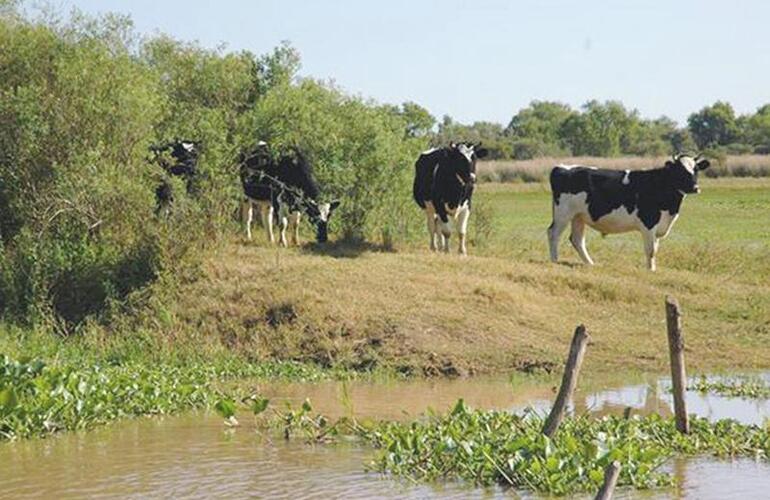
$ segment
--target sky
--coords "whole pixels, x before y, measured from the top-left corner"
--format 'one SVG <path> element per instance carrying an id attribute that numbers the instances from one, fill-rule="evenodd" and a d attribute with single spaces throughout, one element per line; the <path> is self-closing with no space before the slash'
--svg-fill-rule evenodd
<path id="1" fill-rule="evenodd" d="M 689 114 L 717 100 L 728 100 L 739 113 L 749 113 L 770 100 L 770 3 L 766 0 L 648 0 L 517 1 L 493 0 L 259 0 L 255 1 L 131 0 L 59 0 L 52 3 L 67 12 L 73 6 L 87 13 L 119 12 L 131 15 L 140 34 L 163 33 L 212 48 L 225 43 L 229 50 L 248 50 L 262 55 L 286 39 L 302 54 L 301 75 L 331 80 L 350 93 L 387 103 L 418 102 L 440 119 L 445 113 L 462 122 L 491 121 L 507 124 L 518 110 L 534 100 L 557 100 L 577 107 L 592 99 L 621 101 L 650 119 L 664 114 L 683 124 Z"/>

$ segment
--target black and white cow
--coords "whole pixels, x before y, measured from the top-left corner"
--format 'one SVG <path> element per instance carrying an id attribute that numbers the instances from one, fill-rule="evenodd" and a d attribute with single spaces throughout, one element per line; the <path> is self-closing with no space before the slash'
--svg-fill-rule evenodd
<path id="1" fill-rule="evenodd" d="M 437 250 L 440 244 L 445 252 L 449 252 L 449 239 L 451 235 L 450 217 L 459 235 L 459 253 L 467 255 L 466 240 L 467 226 L 471 208 L 471 200 L 476 179 L 476 159 L 486 157 L 487 150 L 480 148 L 481 144 L 461 143 L 445 147 L 435 148 L 422 153 L 415 164 L 415 176 L 413 188 L 414 199 L 426 214 L 431 250 Z"/>
<path id="2" fill-rule="evenodd" d="M 184 140 L 176 140 L 165 144 L 151 146 L 150 151 L 154 153 L 153 161 L 163 168 L 168 176 L 184 178 L 187 193 L 191 195 L 196 192 L 196 182 L 198 175 L 197 166 L 200 150 L 198 141 Z M 159 214 L 164 208 L 167 212 L 174 198 L 171 184 L 167 178 L 163 178 L 155 190 L 156 198 L 156 206 L 155 213 Z M 164 154 L 170 152 L 170 159 Z"/>
<path id="3" fill-rule="evenodd" d="M 570 241 L 583 261 L 589 265 L 594 264 L 585 247 L 585 225 L 589 226 L 604 234 L 638 231 L 642 234 L 649 269 L 654 271 L 656 267 L 655 259 L 660 239 L 667 236 L 678 217 L 681 205 L 686 195 L 700 192 L 697 173 L 709 167 L 709 160 L 685 155 L 676 155 L 661 168 L 639 171 L 598 169 L 593 167 L 577 166 L 555 166 L 549 175 L 553 198 L 553 221 L 548 230 L 548 235 L 551 261 L 557 262 L 559 237 L 567 226 L 571 224 Z"/>
<path id="4" fill-rule="evenodd" d="M 275 159 L 271 154 L 268 145 L 261 140 L 255 149 L 248 155 L 242 155 L 240 174 L 244 195 L 241 211 L 248 239 L 252 238 L 251 229 L 254 205 L 259 208 L 262 222 L 271 243 L 276 243 L 272 224 L 277 217 L 280 229 L 280 244 L 287 247 L 286 229 L 291 227 L 293 243 L 299 246 L 299 229 L 301 214 L 305 213 L 316 227 L 316 239 L 320 244 L 328 240 L 328 224 L 331 214 L 339 205 L 339 200 L 328 203 L 319 203 L 320 191 L 314 178 L 311 166 L 298 150 L 294 150 Z"/>

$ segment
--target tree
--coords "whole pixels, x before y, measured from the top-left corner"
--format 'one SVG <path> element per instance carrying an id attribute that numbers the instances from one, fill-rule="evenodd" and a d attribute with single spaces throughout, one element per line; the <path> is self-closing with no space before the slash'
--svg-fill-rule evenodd
<path id="1" fill-rule="evenodd" d="M 399 113 L 406 123 L 406 137 L 424 137 L 430 134 L 436 123 L 436 119 L 431 115 L 427 109 L 413 102 L 404 102 Z"/>
<path id="2" fill-rule="evenodd" d="M 262 95 L 271 88 L 291 83 L 296 77 L 301 67 L 301 56 L 298 50 L 292 46 L 289 41 L 284 40 L 278 47 L 274 48 L 273 52 L 262 56 L 256 62 L 255 72 L 260 95 Z"/>
<path id="3" fill-rule="evenodd" d="M 738 138 L 739 132 L 734 111 L 731 105 L 726 102 L 718 101 L 712 105 L 705 107 L 698 112 L 691 114 L 688 119 L 688 128 L 697 146 L 701 149 L 728 144 L 734 141 Z"/>
<path id="4" fill-rule="evenodd" d="M 631 128 L 622 152 L 626 154 L 645 156 L 661 156 L 669 153 L 673 150 L 683 150 L 680 148 L 675 148 L 674 143 L 674 139 L 679 140 L 679 131 L 675 122 L 664 116 L 653 120 L 639 120 L 637 124 Z"/>
<path id="5" fill-rule="evenodd" d="M 566 120 L 577 113 L 567 105 L 558 102 L 538 101 L 532 101 L 528 107 L 520 110 L 511 120 L 504 133 L 515 138 L 537 140 L 545 144 L 558 144 L 560 140 L 559 131 Z"/>
<path id="6" fill-rule="evenodd" d="M 478 142 L 482 143 L 489 153 L 488 159 L 494 159 L 507 158 L 511 156 L 510 145 L 504 136 L 502 126 L 498 123 L 483 121 L 474 122 L 472 125 L 466 125 L 455 122 L 449 116 L 445 116 L 433 141 L 437 145 L 445 145 L 451 142 L 459 142 L 463 141 Z"/>
<path id="7" fill-rule="evenodd" d="M 564 123 L 560 130 L 561 140 L 570 146 L 573 154 L 578 155 L 607 156 L 617 156 L 632 143 L 636 127 L 640 126 L 637 110 L 628 110 L 618 101 L 608 101 L 603 103 L 593 100 L 583 105 L 583 113 L 570 116 Z"/>
<path id="8" fill-rule="evenodd" d="M 568 148 L 560 136 L 560 132 L 566 120 L 577 113 L 567 105 L 558 102 L 538 101 L 532 101 L 528 107 L 520 110 L 511 120 L 505 130 L 505 134 L 512 139 L 512 154 L 515 159 L 529 159 L 534 157 L 550 155 L 554 156 L 566 154 Z"/>
<path id="9" fill-rule="evenodd" d="M 756 113 L 747 118 L 746 134 L 748 143 L 766 150 L 770 147 L 770 104 L 766 104 L 758 109 Z"/>

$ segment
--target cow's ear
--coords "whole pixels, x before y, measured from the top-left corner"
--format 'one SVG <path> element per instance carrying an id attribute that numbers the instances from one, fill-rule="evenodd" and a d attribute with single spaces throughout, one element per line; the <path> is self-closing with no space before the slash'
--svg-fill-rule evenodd
<path id="1" fill-rule="evenodd" d="M 675 163 L 673 161 L 669 160 L 667 160 L 665 164 L 665 167 L 674 167 L 675 165 Z"/>
<path id="2" fill-rule="evenodd" d="M 696 165 L 695 170 L 698 171 L 704 170 L 710 167 L 710 163 L 708 159 L 704 159 L 699 161 Z"/>
<path id="3" fill-rule="evenodd" d="M 480 148 L 482 149 L 475 149 L 475 153 L 476 157 L 481 159 L 482 158 L 486 157 L 488 154 L 488 150 L 484 148 Z"/>
<path id="4" fill-rule="evenodd" d="M 330 203 L 330 212 L 338 208 L 341 203 L 340 200 L 335 200 Z"/>

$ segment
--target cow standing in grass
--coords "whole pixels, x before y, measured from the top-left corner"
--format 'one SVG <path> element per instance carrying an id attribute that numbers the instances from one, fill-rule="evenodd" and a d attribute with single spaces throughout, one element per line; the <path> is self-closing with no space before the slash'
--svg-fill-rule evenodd
<path id="1" fill-rule="evenodd" d="M 557 262 L 559 237 L 567 226 L 571 224 L 570 241 L 583 261 L 589 265 L 594 264 L 585 247 L 585 226 L 590 226 L 604 235 L 608 234 L 638 231 L 642 234 L 648 267 L 653 272 L 656 268 L 655 261 L 660 239 L 668 235 L 678 217 L 681 205 L 686 195 L 700 192 L 697 173 L 709 167 L 709 160 L 685 155 L 676 155 L 661 168 L 639 171 L 598 169 L 593 167 L 573 166 L 555 166 L 550 173 L 550 182 L 553 198 L 553 221 L 548 230 L 548 235 L 551 261 Z"/>
<path id="2" fill-rule="evenodd" d="M 187 140 L 177 140 L 166 144 L 151 146 L 150 150 L 154 155 L 153 161 L 163 169 L 169 177 L 181 177 L 185 182 L 188 195 L 194 195 L 198 189 L 196 183 L 198 175 L 197 167 L 200 146 L 198 142 Z M 162 211 L 168 212 L 174 200 L 174 195 L 170 181 L 167 177 L 162 179 L 155 191 L 156 197 L 156 216 Z M 170 153 L 170 160 L 164 153 Z"/>
<path id="3" fill-rule="evenodd" d="M 459 252 L 463 255 L 467 254 L 466 241 L 467 227 L 471 209 L 471 200 L 476 179 L 476 159 L 486 157 L 487 150 L 480 148 L 480 144 L 461 143 L 422 152 L 415 165 L 415 178 L 413 188 L 413 195 L 417 204 L 425 211 L 430 241 L 430 250 L 437 250 L 440 245 L 445 252 L 449 252 L 449 239 L 451 234 L 450 218 L 459 234 Z"/>
<path id="4" fill-rule="evenodd" d="M 332 213 L 339 205 L 339 200 L 328 203 L 319 203 L 320 191 L 315 181 L 310 164 L 300 152 L 295 150 L 281 156 L 277 160 L 273 158 L 266 143 L 260 141 L 255 149 L 247 156 L 242 154 L 240 175 L 244 194 L 241 211 L 248 239 L 252 238 L 251 227 L 254 206 L 258 207 L 269 241 L 275 243 L 273 224 L 276 217 L 280 228 L 280 242 L 282 246 L 288 246 L 286 231 L 290 228 L 294 245 L 299 245 L 299 227 L 302 213 L 305 213 L 316 227 L 316 239 L 320 244 L 328 240 L 328 222 Z"/>

